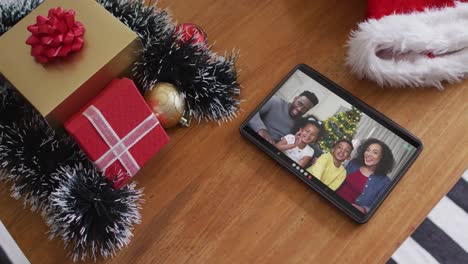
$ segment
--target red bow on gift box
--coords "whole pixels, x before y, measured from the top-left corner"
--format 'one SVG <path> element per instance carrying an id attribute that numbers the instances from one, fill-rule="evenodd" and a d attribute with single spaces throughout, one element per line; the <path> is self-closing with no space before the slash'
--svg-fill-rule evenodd
<path id="1" fill-rule="evenodd" d="M 37 16 L 36 23 L 27 27 L 27 29 L 33 34 L 27 39 L 26 44 L 31 45 L 31 55 L 35 57 L 38 62 L 45 64 L 50 62 L 57 58 L 68 56 L 70 52 L 76 52 L 82 49 L 84 43 L 83 36 L 85 32 L 85 28 L 81 22 L 75 20 L 75 10 L 69 10 L 65 11 L 60 7 L 49 9 L 48 17 L 41 16 Z"/>

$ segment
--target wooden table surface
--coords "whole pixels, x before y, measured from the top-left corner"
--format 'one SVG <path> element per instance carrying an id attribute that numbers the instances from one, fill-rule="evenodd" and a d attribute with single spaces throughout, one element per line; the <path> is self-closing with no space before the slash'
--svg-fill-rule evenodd
<path id="1" fill-rule="evenodd" d="M 418 225 L 442 196 L 451 189 L 467 167 L 468 95 L 468 81 L 455 85 L 447 85 L 444 91 L 433 89 L 381 89 L 371 82 L 357 79 L 344 64 L 345 44 L 348 34 L 365 16 L 365 1 L 302 0 L 238 1 L 218 0 L 162 0 L 160 6 L 170 8 L 175 19 L 180 22 L 193 22 L 204 28 L 212 44 L 216 40 L 215 50 L 222 53 L 226 50 L 239 49 L 241 56 L 238 62 L 243 100 L 238 119 L 220 125 L 208 123 L 194 124 L 190 128 L 170 130 L 171 142 L 136 177 L 140 186 L 145 188 L 142 224 L 136 226 L 131 244 L 107 263 L 384 263 L 394 251 Z M 306 63 L 336 82 L 422 139 L 426 148 L 368 224 L 356 224 L 241 136 L 238 130 L 241 123 L 256 107 L 290 69 L 298 63 Z M 70 261 L 60 239 L 47 241 L 47 227 L 40 215 L 23 208 L 22 202 L 9 197 L 8 186 L 2 183 L 0 194 L 0 217 L 32 263 L 64 263 Z"/>

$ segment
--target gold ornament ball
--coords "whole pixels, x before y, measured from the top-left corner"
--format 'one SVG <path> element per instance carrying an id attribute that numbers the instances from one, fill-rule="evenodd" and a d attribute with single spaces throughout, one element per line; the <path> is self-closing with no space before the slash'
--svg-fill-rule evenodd
<path id="1" fill-rule="evenodd" d="M 144 96 L 147 103 L 160 122 L 164 128 L 169 128 L 173 127 L 178 124 L 182 117 L 184 112 L 185 106 L 185 101 L 181 94 L 180 94 L 175 86 L 169 83 L 160 82 L 155 84 L 151 89 L 146 92 Z"/>

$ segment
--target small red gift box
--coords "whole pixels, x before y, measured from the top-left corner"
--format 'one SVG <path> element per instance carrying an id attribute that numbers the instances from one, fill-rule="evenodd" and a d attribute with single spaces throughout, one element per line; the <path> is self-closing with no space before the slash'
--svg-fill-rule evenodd
<path id="1" fill-rule="evenodd" d="M 71 134 L 91 160 L 103 171 L 107 178 L 114 181 L 114 188 L 119 189 L 156 153 L 168 142 L 169 138 L 155 116 L 147 105 L 131 79 L 124 78 L 114 80 L 95 98 L 86 106 L 65 123 L 65 129 Z"/>

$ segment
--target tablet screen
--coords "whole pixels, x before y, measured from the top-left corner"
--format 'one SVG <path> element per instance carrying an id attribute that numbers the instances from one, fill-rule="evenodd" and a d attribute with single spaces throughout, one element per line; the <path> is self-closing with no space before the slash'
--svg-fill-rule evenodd
<path id="1" fill-rule="evenodd" d="M 373 212 L 382 201 L 399 178 L 413 161 L 421 146 L 420 141 L 403 129 L 338 86 L 304 65 L 300 65 L 287 77 L 244 123 L 242 130 L 254 140 L 304 181 L 317 189 L 329 199 L 359 220 L 368 219 L 367 215 Z"/>

